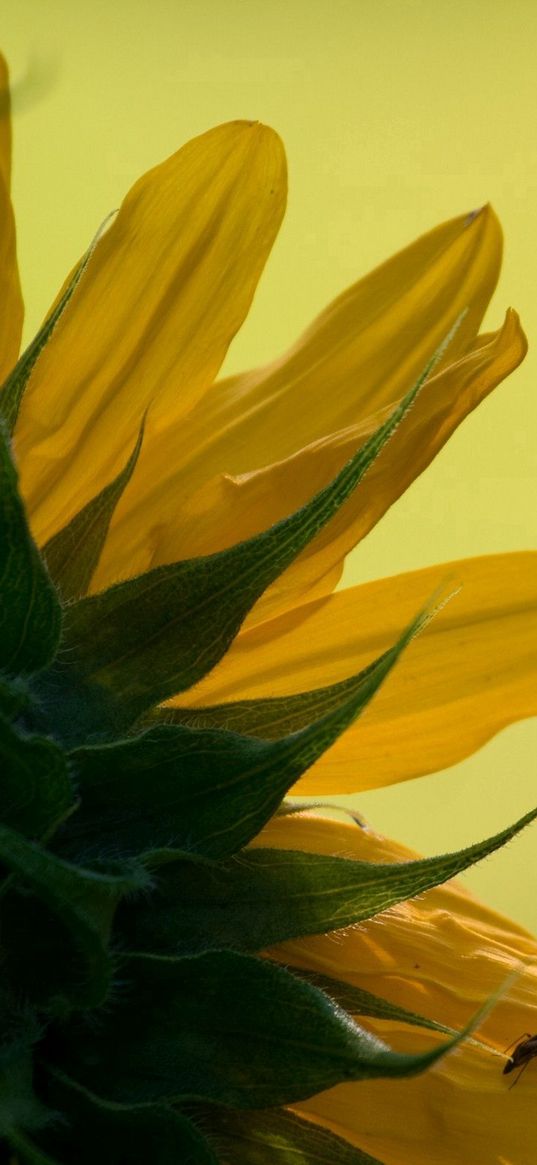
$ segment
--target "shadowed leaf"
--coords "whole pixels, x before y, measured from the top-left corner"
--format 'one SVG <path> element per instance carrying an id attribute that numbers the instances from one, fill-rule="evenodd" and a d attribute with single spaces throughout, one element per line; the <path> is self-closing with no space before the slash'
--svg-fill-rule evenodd
<path id="1" fill-rule="evenodd" d="M 174 726 L 159 726 L 136 738 L 121 743 L 75 750 L 70 754 L 80 796 L 80 806 L 54 840 L 55 848 L 65 856 L 85 860 L 111 852 L 116 857 L 136 856 L 168 846 L 214 858 L 225 857 L 241 848 L 256 835 L 276 810 L 283 796 L 299 777 L 360 714 L 427 617 L 420 614 L 392 648 L 345 688 L 345 692 L 319 720 L 279 740 L 264 741 L 216 730 L 197 730 Z"/>
<path id="2" fill-rule="evenodd" d="M 59 601 L 29 530 L 23 505 L 17 489 L 17 474 L 11 459 L 7 440 L 0 423 L 0 586 L 2 593 L 2 604 L 0 612 L 0 669 L 10 674 L 28 675 L 46 666 L 54 657 L 60 636 L 61 612 Z"/>
<path id="3" fill-rule="evenodd" d="M 223 1165 L 383 1165 L 378 1159 L 373 1157 L 319 1125 L 300 1118 L 290 1111 L 276 1109 L 254 1112 L 242 1112 L 213 1107 L 209 1112 L 206 1108 L 201 1111 L 218 1145 L 219 1159 Z"/>
<path id="4" fill-rule="evenodd" d="M 135 1104 L 192 1100 L 217 1101 L 225 1106 L 252 1109 L 289 1103 L 312 1095 L 339 1082 L 385 1076 L 400 1077 L 419 1073 L 442 1056 L 460 1037 L 424 1054 L 396 1054 L 374 1036 L 354 1024 L 347 1015 L 318 990 L 271 963 L 228 951 L 186 959 L 130 958 L 127 966 L 129 990 L 110 1013 L 105 1036 L 79 1016 L 63 1028 L 61 1054 L 69 1076 L 113 1102 Z"/>
<path id="5" fill-rule="evenodd" d="M 179 955 L 230 948 L 243 951 L 257 951 L 289 939 L 341 929 L 378 914 L 397 904 L 448 880 L 505 844 L 537 817 L 535 809 L 508 828 L 488 839 L 451 854 L 398 863 L 374 863 L 290 850 L 252 848 L 214 867 L 181 860 L 159 871 L 158 890 L 148 904 L 138 903 L 135 911 L 125 902 L 116 921 L 127 947 L 135 951 Z"/>

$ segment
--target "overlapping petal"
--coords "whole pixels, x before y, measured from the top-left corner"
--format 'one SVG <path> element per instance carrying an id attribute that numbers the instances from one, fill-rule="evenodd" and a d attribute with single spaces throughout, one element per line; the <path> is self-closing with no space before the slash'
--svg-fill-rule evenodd
<path id="1" fill-rule="evenodd" d="M 501 331 L 478 338 L 469 352 L 428 380 L 412 409 L 368 473 L 362 484 L 336 517 L 257 602 L 245 625 L 252 626 L 303 602 L 331 593 L 342 570 L 345 556 L 362 539 L 433 458 L 465 416 L 518 365 L 526 353 L 526 341 L 516 313 L 509 311 Z M 303 504 L 331 480 L 391 411 L 391 406 L 339 432 L 330 433 L 282 461 L 243 475 L 218 474 L 183 502 L 177 513 L 178 488 L 163 487 L 155 512 L 148 515 L 143 507 L 112 531 L 106 554 L 93 586 L 97 590 L 111 581 L 118 567 L 122 575 L 128 571 L 134 549 L 143 537 L 146 566 L 221 550 L 268 527 Z"/>
<path id="2" fill-rule="evenodd" d="M 377 918 L 343 932 L 290 941 L 266 953 L 286 964 L 340 979 L 440 1023 L 461 1028 L 489 995 L 494 994 L 515 968 L 521 972 L 475 1034 L 422 1076 L 403 1081 L 375 1081 L 334 1088 L 300 1105 L 299 1114 L 319 1121 L 388 1165 L 431 1165 L 433 1145 L 435 1165 L 447 1165 L 468 1160 L 474 1165 L 497 1165 L 503 1159 L 516 1165 L 533 1165 L 537 1152 L 537 1136 L 533 1114 L 537 1092 L 537 1075 L 530 1066 L 518 1086 L 509 1091 L 510 1078 L 503 1075 L 506 1048 L 524 1032 L 537 1030 L 537 942 L 527 932 L 473 898 L 456 882 L 452 882 L 398 905 Z M 417 855 L 400 845 L 353 826 L 307 815 L 272 820 L 255 844 L 351 857 L 376 862 L 409 860 Z M 360 1019 L 365 1025 L 400 1051 L 432 1048 L 442 1037 L 394 1022 Z"/>
<path id="3" fill-rule="evenodd" d="M 17 429 L 17 450 L 36 534 L 43 543 L 107 483 L 123 464 L 148 408 L 145 444 L 132 487 L 119 508 L 96 582 L 97 587 L 155 565 L 213 551 L 237 542 L 291 512 L 334 476 L 410 386 L 463 308 L 468 309 L 450 351 L 353 499 L 258 605 L 224 661 L 182 701 L 192 705 L 310 690 L 357 672 L 392 643 L 447 574 L 465 589 L 414 644 L 360 722 L 315 765 L 296 791 L 323 792 L 372 787 L 438 769 L 463 757 L 505 724 L 537 711 L 533 678 L 537 628 L 537 555 L 496 556 L 423 571 L 329 596 L 347 553 L 430 461 L 462 419 L 524 357 L 525 341 L 514 312 L 496 335 L 474 338 L 497 276 L 501 249 L 500 229 L 490 209 L 442 225 L 374 272 L 331 305 L 288 355 L 259 371 L 212 385 L 230 341 L 244 318 L 281 218 L 285 197 L 285 163 L 280 141 L 267 128 L 239 121 L 204 134 L 138 182 L 92 256 L 89 269 L 32 375 Z M 301 1115 L 323 1123 L 389 1165 L 430 1165 L 432 1144 L 437 1165 L 471 1159 L 474 1165 L 534 1162 L 535 1073 L 511 1094 L 502 1075 L 503 1048 L 524 1029 L 535 1030 L 537 942 L 474 900 L 454 883 L 344 933 L 292 941 L 266 952 L 267 957 L 342 979 L 444 1023 L 460 1027 L 517 963 L 525 970 L 479 1033 L 424 1076 L 405 1082 L 370 1082 L 333 1089 L 299 1106 Z M 355 856 L 375 862 L 404 860 L 415 855 L 360 828 L 299 816 L 272 820 L 254 844 Z M 0 373 L 9 371 L 17 353 L 21 315 L 9 190 L 10 143 L 8 122 L 0 119 Z M 371 1021 L 370 1027 L 400 1050 L 416 1050 L 416 1032 L 396 1023 Z M 423 1031 L 422 1047 L 434 1046 L 437 1036 Z M 0 60 L 0 92 L 8 76 Z"/>
<path id="4" fill-rule="evenodd" d="M 391 644 L 442 583 L 462 590 L 440 611 L 423 633 L 407 648 L 396 668 L 356 723 L 302 778 L 296 787 L 297 793 L 318 794 L 352 792 L 388 784 L 442 769 L 469 755 L 507 724 L 537 713 L 535 666 L 537 655 L 537 552 L 482 557 L 454 562 L 353 587 L 300 607 L 239 635 L 221 663 L 199 684 L 180 699 L 181 704 L 193 707 L 251 698 L 268 698 L 321 687 L 358 672 Z"/>
<path id="5" fill-rule="evenodd" d="M 335 462 L 368 433 L 380 410 L 394 406 L 422 370 L 463 309 L 467 311 L 442 365 L 452 364 L 471 347 L 498 274 L 501 255 L 501 232 L 495 214 L 487 207 L 474 216 L 463 216 L 437 227 L 354 285 L 325 310 L 291 351 L 265 368 L 215 384 L 181 425 L 170 422 L 146 447 L 146 477 L 137 474 L 116 515 L 97 585 L 109 584 L 119 563 L 121 574 L 128 570 L 131 554 L 139 570 L 194 553 L 208 553 L 236 530 L 236 540 L 246 534 L 253 520 L 247 489 L 251 473 L 267 472 L 261 488 L 269 498 L 280 488 L 288 511 L 329 475 Z M 259 520 L 272 519 L 277 507 L 266 513 L 266 501 L 259 511 Z M 177 522 L 177 497 L 186 515 Z M 462 404 L 454 425 L 465 415 Z M 467 392 L 460 391 L 468 412 Z M 280 487 L 281 467 L 287 480 Z M 240 483 L 244 497 L 235 497 Z M 223 498 L 224 523 L 219 518 Z"/>
<path id="6" fill-rule="evenodd" d="M 214 380 L 230 342 L 246 315 L 258 280 L 282 218 L 286 189 L 285 155 L 277 134 L 258 123 L 234 122 L 219 127 L 190 142 L 168 160 L 142 177 L 129 192 L 115 221 L 97 245 L 87 271 L 31 377 L 17 427 L 17 452 L 22 472 L 22 482 L 37 538 L 44 542 L 113 477 L 123 464 L 126 448 L 132 447 L 144 412 L 149 408 L 146 429 L 147 447 L 157 432 L 188 412 Z M 141 454 L 138 472 L 143 481 L 151 471 Z"/>
<path id="7" fill-rule="evenodd" d="M 0 53 L 0 301 L 1 305 L 0 320 L 0 385 L 7 376 L 18 356 L 23 322 L 23 307 L 16 253 L 15 223 L 10 197 L 11 163 L 11 129 L 9 115 L 8 69 L 4 58 Z"/>

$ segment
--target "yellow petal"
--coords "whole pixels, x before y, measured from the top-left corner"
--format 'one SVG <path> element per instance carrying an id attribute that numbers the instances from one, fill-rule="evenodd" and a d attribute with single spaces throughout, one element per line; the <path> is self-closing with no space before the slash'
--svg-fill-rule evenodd
<path id="1" fill-rule="evenodd" d="M 8 189 L 10 188 L 11 174 L 11 155 L 12 141 L 10 111 L 9 73 L 7 63 L 2 53 L 0 53 L 0 172 Z"/>
<path id="2" fill-rule="evenodd" d="M 462 420 L 525 356 L 527 345 L 515 312 L 509 310 L 502 330 L 475 342 L 472 351 L 430 379 L 412 409 L 347 504 L 293 564 L 263 595 L 247 618 L 246 627 L 274 617 L 296 605 L 330 593 L 336 584 L 347 553 L 364 537 L 397 498 L 426 467 Z M 93 589 L 98 589 L 113 578 L 114 569 L 122 576 L 128 571 L 136 538 L 144 537 L 148 519 L 151 532 L 152 565 L 220 550 L 264 529 L 297 508 L 328 483 L 385 418 L 391 408 L 348 428 L 318 441 L 284 461 L 243 476 L 218 475 L 182 504 L 177 513 L 178 483 L 159 494 L 158 523 L 141 508 L 128 523 L 120 524 L 111 538 Z"/>
<path id="3" fill-rule="evenodd" d="M 330 684 L 360 670 L 397 639 L 402 629 L 446 580 L 462 589 L 405 652 L 399 663 L 355 725 L 305 774 L 294 789 L 301 794 L 344 793 L 381 786 L 439 770 L 466 757 L 507 724 L 537 713 L 537 553 L 527 552 L 461 560 L 343 590 L 240 634 L 218 667 L 178 702 L 191 707 L 243 699 L 284 695 Z"/>
<path id="4" fill-rule="evenodd" d="M 4 57 L 0 53 L 0 300 L 2 307 L 0 315 L 0 385 L 5 379 L 16 361 L 19 351 L 23 319 L 23 305 L 17 264 L 15 226 L 14 217 L 10 199 L 11 155 L 11 129 L 9 113 L 9 75 Z"/>
<path id="5" fill-rule="evenodd" d="M 355 1085 L 343 1085 L 323 1093 L 294 1109 L 299 1117 L 312 1119 L 387 1165 L 534 1165 L 537 1158 L 537 1135 L 535 1121 L 535 1107 L 537 1099 L 537 1076 L 531 1076 L 532 1064 L 516 1088 L 509 1090 L 509 1078 L 501 1075 L 505 1057 L 496 1050 L 467 1043 L 463 1049 L 454 1051 L 423 1075 L 406 1080 L 365 1081 Z M 368 1029 L 401 1052 L 431 1052 L 442 1039 L 429 1032 L 404 1032 L 395 1025 L 367 1022 Z M 535 1005 L 530 1012 L 530 1020 L 536 1017 Z"/>
<path id="6" fill-rule="evenodd" d="M 269 949 L 272 955 L 293 965 L 338 978 L 424 1016 L 454 1028 L 463 1027 L 488 996 L 492 995 L 519 963 L 529 967 L 509 988 L 509 1007 L 502 1000 L 483 1022 L 480 1032 L 501 1050 L 513 1039 L 512 1024 L 521 1032 L 527 1022 L 526 1008 L 532 1004 L 537 1007 L 537 940 L 523 928 L 479 901 L 456 879 L 392 908 L 380 916 L 350 928 L 334 939 L 334 933 L 292 940 Z M 421 856 L 397 842 L 383 837 L 370 830 L 308 813 L 273 818 L 251 845 L 350 857 L 373 863 L 409 861 Z"/>
<path id="7" fill-rule="evenodd" d="M 530 1065 L 520 1085 L 509 1091 L 510 1078 L 503 1075 L 506 1047 L 523 1033 L 537 1031 L 537 941 L 520 927 L 478 902 L 454 881 L 390 909 L 381 916 L 341 932 L 289 941 L 265 952 L 283 963 L 340 979 L 436 1021 L 460 1029 L 485 1000 L 497 990 L 515 968 L 522 972 L 472 1037 L 424 1074 L 404 1081 L 370 1081 L 334 1088 L 296 1107 L 301 1116 L 316 1120 L 389 1165 L 450 1165 L 468 1160 L 473 1165 L 493 1165 L 503 1159 L 515 1165 L 532 1165 L 537 1157 L 537 1132 L 532 1114 L 537 1096 L 537 1065 Z M 273 819 L 254 844 L 344 856 L 372 862 L 407 861 L 418 855 L 369 831 L 305 814 L 297 817 Z M 429 1050 L 445 1037 L 393 1021 L 358 1020 L 399 1051 Z"/>
<path id="8" fill-rule="evenodd" d="M 248 515 L 230 513 L 221 527 L 219 493 L 227 494 L 237 475 L 254 472 L 277 461 L 286 463 L 291 484 L 282 489 L 290 511 L 306 489 L 323 476 L 322 462 L 310 467 L 311 455 L 306 452 L 306 476 L 295 460 L 306 446 L 332 440 L 339 450 L 346 430 L 356 425 L 356 440 L 380 408 L 392 407 L 412 384 L 463 309 L 469 309 L 443 363 L 449 363 L 467 350 L 476 332 L 497 279 L 501 254 L 501 230 L 493 212 L 488 206 L 474 217 L 464 215 L 434 229 L 353 286 L 326 309 L 289 353 L 265 368 L 217 384 L 180 425 L 169 423 L 147 448 L 147 474 L 137 474 L 116 515 L 98 580 L 101 587 L 129 570 L 129 556 L 133 551 L 138 569 L 215 549 L 234 528 L 239 530 L 235 541 L 249 528 Z M 192 498 L 193 541 L 180 523 L 188 498 Z M 326 476 L 335 454 L 326 447 Z M 203 549 L 194 551 L 195 544 L 203 533 Z M 250 510 L 247 497 L 241 509 Z"/>
<path id="9" fill-rule="evenodd" d="M 189 410 L 214 379 L 231 340 L 242 323 L 283 214 L 286 184 L 284 150 L 276 133 L 256 123 L 236 122 L 218 127 L 187 144 L 183 149 L 140 179 L 127 196 L 114 223 L 101 239 L 68 309 L 38 363 L 27 390 L 17 428 L 17 447 L 23 488 L 32 513 L 34 530 L 39 540 L 46 540 L 117 472 L 135 438 L 144 410 L 151 405 L 146 427 L 148 446 L 160 428 Z M 149 470 L 142 451 L 137 470 L 144 481 Z"/>

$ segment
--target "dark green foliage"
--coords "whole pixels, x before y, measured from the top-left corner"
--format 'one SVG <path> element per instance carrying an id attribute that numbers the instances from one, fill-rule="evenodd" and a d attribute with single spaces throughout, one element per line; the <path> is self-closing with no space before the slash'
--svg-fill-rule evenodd
<path id="1" fill-rule="evenodd" d="M 444 880 L 510 839 L 535 813 L 495 837 L 459 853 L 407 863 L 379 865 L 297 852 L 245 848 L 267 823 L 292 785 L 361 713 L 425 619 L 421 614 L 396 643 L 357 677 L 293 697 L 184 712 L 158 709 L 158 702 L 193 684 L 223 656 L 251 605 L 345 503 L 414 400 L 419 384 L 332 482 L 300 510 L 272 528 L 220 554 L 159 568 L 91 598 L 80 598 L 88 588 L 116 505 L 136 465 L 141 437 L 123 471 L 44 548 L 48 570 L 30 535 L 7 440 L 0 432 L 0 1138 L 0 1155 L 14 1151 L 21 1165 L 288 1165 L 381 1165 L 366 1154 L 281 1108 L 340 1081 L 407 1075 L 422 1071 L 464 1036 L 335 980 L 313 979 L 251 954 L 288 938 L 333 930 L 365 918 Z M 425 1054 L 403 1055 L 394 1053 L 350 1016 L 386 1016 L 453 1036 Z M 32 365 L 76 286 L 83 264 L 38 339 L 16 368 L 1 397 L 5 415 L 12 424 Z"/>
<path id="2" fill-rule="evenodd" d="M 5 1137 L 13 1127 L 21 1125 L 29 1129 L 41 1128 L 49 1119 L 49 1112 L 35 1094 L 33 1083 L 33 1050 L 42 1034 L 42 1029 L 31 1009 L 19 1005 L 2 983 L 0 990 L 0 1137 Z"/>
<path id="3" fill-rule="evenodd" d="M 68 761 L 64 751 L 51 740 L 40 737 L 22 735 L 0 712 L 0 753 L 2 760 L 0 771 L 0 802 L 2 806 L 1 821 L 30 838 L 39 839 L 55 828 L 75 806 L 74 790 L 68 772 Z"/>
<path id="4" fill-rule="evenodd" d="M 218 1161 L 209 1144 L 196 1125 L 184 1115 L 164 1105 L 152 1105 L 138 1109 L 109 1102 L 78 1086 L 64 1074 L 39 1068 L 40 1083 L 58 1111 L 69 1114 L 67 1118 L 49 1125 L 35 1137 L 34 1145 L 63 1165 L 149 1165 L 218 1165 Z M 19 1153 L 22 1162 L 26 1160 L 24 1153 Z"/>
<path id="5" fill-rule="evenodd" d="M 397 644 L 351 683 L 323 716 L 280 740 L 267 741 L 218 730 L 199 730 L 165 724 L 118 744 L 74 750 L 70 755 L 80 797 L 80 807 L 55 839 L 55 848 L 67 857 L 87 858 L 109 852 L 118 857 L 150 855 L 164 846 L 215 858 L 230 856 L 252 839 L 273 815 L 287 790 L 360 714 L 387 675 L 422 622 L 421 617 L 404 632 Z"/>
<path id="6" fill-rule="evenodd" d="M 223 1165 L 383 1165 L 378 1160 L 322 1127 L 301 1119 L 291 1112 L 280 1109 L 276 1109 L 254 1112 L 234 1111 L 213 1108 L 209 1112 L 197 1109 L 196 1116 L 209 1121 L 219 1152 L 219 1159 Z"/>
<path id="7" fill-rule="evenodd" d="M 16 957 L 19 943 L 26 944 L 33 934 L 28 929 L 23 901 L 30 891 L 29 908 L 37 923 L 41 914 L 36 904 L 45 907 L 67 931 L 73 944 L 85 967 L 85 974 L 70 1002 L 85 1006 L 95 1006 L 104 1001 L 110 988 L 111 960 L 109 941 L 114 913 L 122 897 L 148 886 L 148 879 L 141 867 L 119 864 L 108 873 L 96 868 L 91 870 L 62 861 L 48 850 L 30 841 L 17 831 L 0 824 L 0 861 L 15 877 L 15 892 L 20 894 L 18 912 L 20 921 L 13 923 L 13 914 L 8 905 L 5 912 L 5 924 L 9 930 L 10 917 L 13 942 L 4 957 L 13 988 L 17 989 L 17 977 L 11 970 L 11 960 Z M 65 962 L 57 960 L 57 991 L 50 999 L 50 1010 L 64 1010 L 71 994 L 64 987 Z M 13 887 L 13 879 L 8 879 L 1 888 L 9 897 Z"/>
<path id="8" fill-rule="evenodd" d="M 269 585 L 295 560 L 352 494 L 413 403 L 422 381 L 417 383 L 390 416 L 348 462 L 333 481 L 296 512 L 260 534 L 216 554 L 160 567 L 70 606 L 65 613 L 64 642 L 69 666 L 62 662 L 41 679 L 36 690 L 57 733 L 67 744 L 75 745 L 90 737 L 103 738 L 122 731 L 156 704 L 192 686 L 214 667 L 230 646 L 250 608 Z"/>
<path id="9" fill-rule="evenodd" d="M 59 642 L 61 618 L 60 604 L 29 530 L 22 501 L 18 493 L 16 471 L 11 459 L 7 439 L 0 423 L 0 671 L 9 676 L 25 676 L 44 668 L 54 658 Z"/>
<path id="10" fill-rule="evenodd" d="M 299 1100 L 339 1082 L 377 1077 L 399 1077 L 418 1073 L 445 1053 L 446 1043 L 429 1053 L 396 1054 L 378 1039 L 356 1025 L 324 993 L 275 964 L 227 950 L 189 958 L 131 957 L 126 965 L 124 989 L 106 1023 L 99 1028 L 81 1016 L 64 1023 L 60 1047 L 65 1071 L 82 1085 L 110 1101 L 129 1105 L 187 1100 L 207 1100 L 242 1109 L 269 1107 Z M 43 1061 L 47 1063 L 47 1039 L 43 1043 Z"/>
<path id="11" fill-rule="evenodd" d="M 537 809 L 508 829 L 482 842 L 452 854 L 400 863 L 372 863 L 297 851 L 260 848 L 243 852 L 230 860 L 209 866 L 181 860 L 160 870 L 156 892 L 149 902 L 123 907 L 118 916 L 118 926 L 129 947 L 138 951 L 156 951 L 165 955 L 186 955 L 212 949 L 259 950 L 294 937 L 330 932 L 364 920 L 453 877 L 505 843 L 537 816 Z"/>

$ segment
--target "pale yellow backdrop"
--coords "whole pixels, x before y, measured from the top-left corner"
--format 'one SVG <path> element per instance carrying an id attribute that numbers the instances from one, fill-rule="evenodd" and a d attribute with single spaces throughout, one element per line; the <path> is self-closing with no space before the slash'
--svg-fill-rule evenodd
<path id="1" fill-rule="evenodd" d="M 290 167 L 290 202 L 287 218 L 246 325 L 230 353 L 227 368 L 247 367 L 277 354 L 330 298 L 383 258 L 441 220 L 492 200 L 505 226 L 506 253 L 503 277 L 487 321 L 498 327 L 508 304 L 517 307 L 537 349 L 537 211 L 536 84 L 537 4 L 529 0 L 1 0 L 0 37 L 20 89 L 17 97 L 15 179 L 20 254 L 28 311 L 28 336 L 38 323 L 64 275 L 134 179 L 190 137 L 217 122 L 238 117 L 262 119 L 277 128 L 286 142 Z M 523 368 L 468 420 L 431 467 L 365 541 L 350 562 L 345 580 L 354 582 L 459 557 L 534 545 L 536 415 L 535 357 L 531 354 Z M 534 805 L 537 799 L 535 722 L 509 728 L 469 761 L 434 776 L 356 798 L 374 826 L 428 853 L 454 848 L 490 834 Z M 468 885 L 524 923 L 537 928 L 537 825 L 465 877 Z"/>

